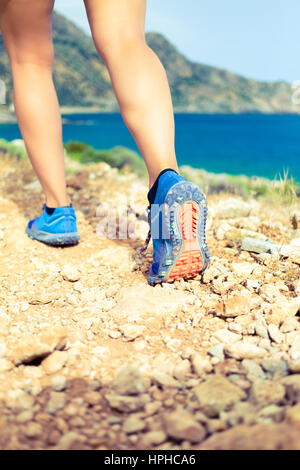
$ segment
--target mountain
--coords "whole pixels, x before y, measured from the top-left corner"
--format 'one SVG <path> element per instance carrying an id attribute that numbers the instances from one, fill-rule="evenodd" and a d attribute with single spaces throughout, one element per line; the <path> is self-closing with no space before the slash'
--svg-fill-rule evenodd
<path id="1" fill-rule="evenodd" d="M 179 52 L 163 35 L 155 33 L 147 33 L 147 43 L 159 56 L 166 69 L 172 93 L 175 110 L 187 112 L 229 113 L 250 112 L 282 113 L 300 112 L 299 106 L 293 105 L 291 99 L 292 93 L 290 84 L 282 81 L 270 83 L 251 80 L 218 68 L 192 62 Z M 118 106 L 112 90 L 108 73 L 106 68 L 98 56 L 92 41 L 83 31 L 61 15 L 54 13 L 53 30 L 53 37 L 55 48 L 55 59 L 54 77 L 61 105 L 71 107 L 96 107 L 106 111 L 118 110 Z M 8 89 L 8 102 L 11 102 L 11 94 L 12 84 L 8 59 L 0 36 L 0 79 L 4 80 Z"/>

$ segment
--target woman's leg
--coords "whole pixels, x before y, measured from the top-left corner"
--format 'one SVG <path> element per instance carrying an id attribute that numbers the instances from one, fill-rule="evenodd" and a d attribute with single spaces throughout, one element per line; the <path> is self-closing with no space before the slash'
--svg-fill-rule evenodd
<path id="1" fill-rule="evenodd" d="M 62 140 L 62 131 L 60 111 L 52 77 L 53 51 L 51 32 L 51 20 L 54 0 L 0 0 L 0 27 L 11 64 L 13 78 L 15 107 L 19 125 L 31 162 L 44 190 L 46 198 L 46 204 L 50 207 L 64 206 L 69 204 L 66 187 L 64 164 L 64 152 Z"/>
<path id="2" fill-rule="evenodd" d="M 132 134 L 140 150 L 148 169 L 151 187 L 161 170 L 168 168 L 178 170 L 175 153 L 174 142 L 174 119 L 171 96 L 166 74 L 164 69 L 156 54 L 146 45 L 144 30 L 146 0 L 85 0 L 86 7 L 94 41 L 99 54 L 104 61 L 108 68 L 124 121 Z"/>

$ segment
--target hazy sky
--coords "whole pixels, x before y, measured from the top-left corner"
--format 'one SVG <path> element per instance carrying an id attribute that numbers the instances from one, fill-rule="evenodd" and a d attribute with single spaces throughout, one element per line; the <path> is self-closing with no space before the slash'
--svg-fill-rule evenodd
<path id="1" fill-rule="evenodd" d="M 148 0 L 146 30 L 151 31 L 161 32 L 175 44 L 179 50 L 192 60 L 221 67 L 249 77 L 261 80 L 276 80 L 283 79 L 289 81 L 300 80 L 300 0 L 294 0 Z M 83 0 L 56 0 L 56 9 L 73 20 L 88 32 L 88 26 L 84 12 Z"/>

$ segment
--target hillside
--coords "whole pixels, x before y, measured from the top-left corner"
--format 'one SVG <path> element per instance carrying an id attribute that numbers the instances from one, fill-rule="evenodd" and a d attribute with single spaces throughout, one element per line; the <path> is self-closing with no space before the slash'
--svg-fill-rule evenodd
<path id="1" fill-rule="evenodd" d="M 146 35 L 148 44 L 158 55 L 166 68 L 170 83 L 173 98 L 174 106 L 177 111 L 218 113 L 257 112 L 299 112 L 299 108 L 291 103 L 291 86 L 284 82 L 269 83 L 259 82 L 242 77 L 221 69 L 189 61 L 161 34 L 150 33 Z M 112 90 L 107 70 L 98 57 L 91 39 L 80 29 L 71 22 L 55 12 L 54 17 L 53 34 L 56 58 L 54 75 L 61 105 L 71 107 L 99 107 L 103 110 L 114 110 L 118 109 Z M 8 60 L 0 36 L 0 78 L 4 80 L 8 88 L 8 102 L 11 102 L 11 79 Z"/>

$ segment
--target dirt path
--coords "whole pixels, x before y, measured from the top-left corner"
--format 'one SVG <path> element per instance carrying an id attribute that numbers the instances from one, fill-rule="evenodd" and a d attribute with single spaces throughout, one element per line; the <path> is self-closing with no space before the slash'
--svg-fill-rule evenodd
<path id="1" fill-rule="evenodd" d="M 212 253 L 212 264 L 203 277 L 153 288 L 147 285 L 146 275 L 151 259 L 150 249 L 141 270 L 133 257 L 147 232 L 146 220 L 137 222 L 137 240 L 102 239 L 96 234 L 101 209 L 120 206 L 120 194 L 130 206 L 129 219 L 133 224 L 143 213 L 147 188 L 131 174 L 122 175 L 103 164 L 73 174 L 68 180 L 77 214 L 82 241 L 78 246 L 65 249 L 48 247 L 31 240 L 23 233 L 28 219 L 37 215 L 43 198 L 28 164 L 13 164 L 8 160 L 1 166 L 0 201 L 0 242 L 1 260 L 0 283 L 0 449 L 65 449 L 222 448 L 300 448 L 300 325 L 299 321 L 300 295 L 299 256 L 278 260 L 274 254 L 254 255 L 240 249 L 242 239 L 247 235 L 293 245 L 297 253 L 300 232 L 292 218 L 295 208 L 278 208 L 251 200 L 246 201 L 226 195 L 209 197 L 210 213 L 208 243 Z"/>

